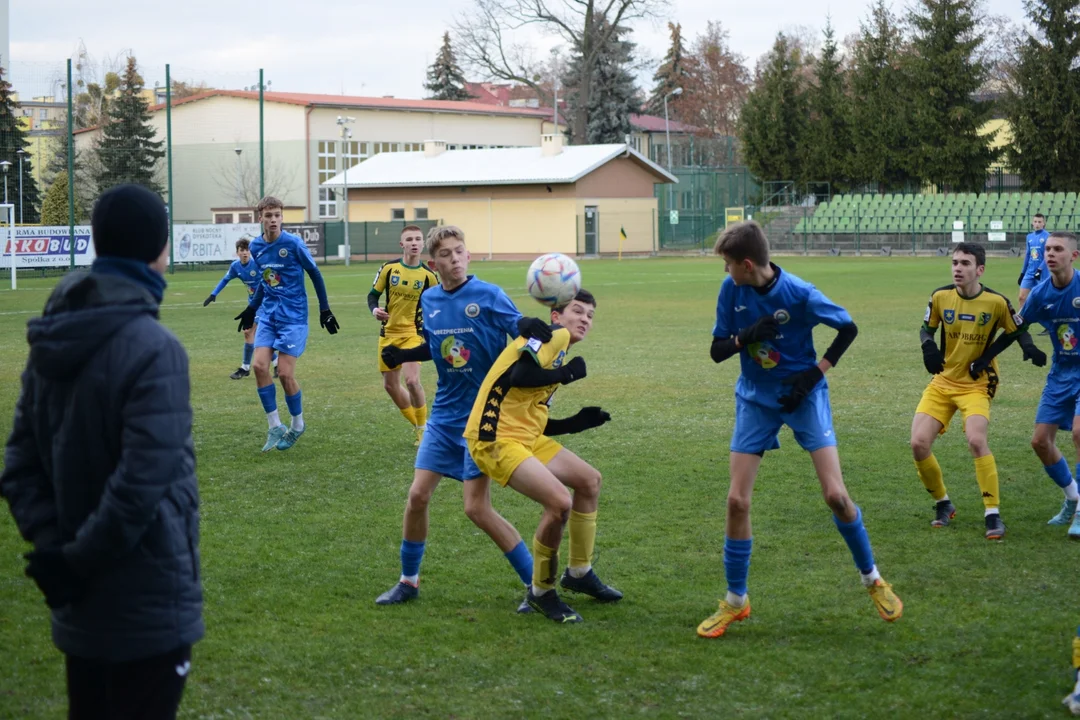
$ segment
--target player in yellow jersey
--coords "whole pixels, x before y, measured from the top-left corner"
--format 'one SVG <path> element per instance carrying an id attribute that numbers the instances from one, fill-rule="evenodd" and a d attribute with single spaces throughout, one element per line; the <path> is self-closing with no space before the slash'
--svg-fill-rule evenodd
<path id="1" fill-rule="evenodd" d="M 985 249 L 973 243 L 961 243 L 955 246 L 952 258 L 953 284 L 937 289 L 932 293 L 920 334 L 925 367 L 933 376 L 918 405 L 913 419 L 910 442 L 918 475 L 936 503 L 933 527 L 947 526 L 957 511 L 947 494 L 939 464 L 931 449 L 936 436 L 944 433 L 957 409 L 961 412 L 969 448 L 974 458 L 976 477 L 984 502 L 985 538 L 993 540 L 1004 538 L 1005 526 L 1001 518 L 998 474 L 995 460 L 988 446 L 987 433 L 991 403 L 998 385 L 998 368 L 995 360 L 973 379 L 970 368 L 992 342 L 999 329 L 1009 336 L 1018 330 L 1012 306 L 1006 298 L 981 284 L 980 279 L 985 270 Z M 1046 355 L 1035 346 L 1029 335 L 1024 333 L 1020 339 L 1025 358 L 1040 367 L 1046 364 Z M 943 328 L 940 346 L 933 338 L 938 327 Z"/>
<path id="2" fill-rule="evenodd" d="M 582 618 L 559 597 L 555 588 L 559 552 L 564 526 L 570 524 L 570 562 L 559 583 L 565 589 L 586 594 L 602 602 L 618 601 L 623 594 L 603 583 L 591 568 L 601 476 L 597 470 L 552 439 L 552 435 L 574 433 L 599 426 L 611 419 L 600 407 L 585 407 L 574 416 L 559 420 L 549 419 L 549 407 L 557 387 L 586 377 L 586 364 L 581 356 L 565 361 L 569 347 L 585 338 L 591 327 L 597 301 L 588 291 L 582 290 L 566 305 L 552 310 L 553 338 L 548 342 L 518 338 L 505 349 L 488 372 L 476 398 L 464 435 L 471 455 L 478 468 L 501 486 L 508 486 L 543 505 L 543 513 L 533 541 L 533 581 L 525 599 L 531 607 L 558 622 L 580 622 Z"/>
<path id="3" fill-rule="evenodd" d="M 420 367 L 418 362 L 408 362 L 397 368 L 389 368 L 382 359 L 382 350 L 391 345 L 406 350 L 424 345 L 421 293 L 438 283 L 436 275 L 421 262 L 420 255 L 424 246 L 424 235 L 419 227 L 410 224 L 401 231 L 400 244 L 403 254 L 401 259 L 384 263 L 379 269 L 368 297 L 368 305 L 372 314 L 381 324 L 378 352 L 378 363 L 385 389 L 401 413 L 415 429 L 418 446 L 426 425 L 427 413 L 426 399 L 420 380 Z M 386 293 L 385 307 L 379 307 L 380 297 Z M 400 384 L 403 374 L 405 385 Z"/>

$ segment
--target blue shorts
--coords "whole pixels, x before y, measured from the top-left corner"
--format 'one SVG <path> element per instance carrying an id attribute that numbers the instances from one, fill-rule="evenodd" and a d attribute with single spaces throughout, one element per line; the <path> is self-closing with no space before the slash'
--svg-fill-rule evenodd
<path id="1" fill-rule="evenodd" d="M 793 413 L 785 413 L 778 408 L 771 408 L 737 397 L 736 402 L 735 425 L 730 447 L 731 452 L 755 454 L 780 448 L 778 433 L 782 425 L 786 424 L 792 429 L 799 445 L 809 453 L 825 447 L 836 446 L 837 442 L 833 428 L 831 409 L 827 385 L 823 383 L 806 398 Z"/>
<path id="2" fill-rule="evenodd" d="M 450 430 L 445 427 L 431 422 L 430 417 L 421 441 L 414 467 L 417 469 L 431 471 L 460 481 L 471 480 L 483 475 L 474 462 L 467 448 L 466 440 L 462 435 L 463 430 Z"/>
<path id="3" fill-rule="evenodd" d="M 270 347 L 281 353 L 295 357 L 301 356 L 305 349 L 309 330 L 307 323 L 284 323 L 258 318 L 256 334 L 254 340 L 254 347 Z"/>
<path id="4" fill-rule="evenodd" d="M 1025 274 L 1021 280 L 1020 288 L 1030 290 L 1037 286 L 1042 280 L 1036 280 L 1033 275 L 1029 275 Z"/>
<path id="5" fill-rule="evenodd" d="M 1072 430 L 1074 417 L 1080 416 L 1080 365 L 1060 365 L 1055 362 L 1048 376 L 1037 411 L 1035 422 L 1039 424 L 1053 424 L 1064 430 Z"/>

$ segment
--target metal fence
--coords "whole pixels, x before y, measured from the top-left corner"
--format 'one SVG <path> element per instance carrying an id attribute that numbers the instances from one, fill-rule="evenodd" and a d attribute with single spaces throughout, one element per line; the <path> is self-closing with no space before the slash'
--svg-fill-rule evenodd
<path id="1" fill-rule="evenodd" d="M 694 250 L 710 246 L 717 232 L 725 226 L 727 208 L 744 208 L 760 201 L 762 190 L 760 182 L 743 166 L 711 169 L 691 168 L 675 168 L 674 173 L 680 183 L 673 185 L 658 185 L 656 191 L 659 211 L 658 224 L 658 250 Z"/>

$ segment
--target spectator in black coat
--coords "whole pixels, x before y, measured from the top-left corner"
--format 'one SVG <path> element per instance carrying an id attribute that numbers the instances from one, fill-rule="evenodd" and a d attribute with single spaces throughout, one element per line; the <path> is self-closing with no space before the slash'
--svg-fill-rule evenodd
<path id="1" fill-rule="evenodd" d="M 102 194 L 91 215 L 96 258 L 89 272 L 72 273 L 57 284 L 41 316 L 28 322 L 29 357 L 0 476 L 0 493 L 7 501 L 22 536 L 33 545 L 25 573 L 36 582 L 52 612 L 52 640 L 66 656 L 70 718 L 175 717 L 190 665 L 191 647 L 204 633 L 198 547 L 198 499 L 193 442 L 188 358 L 179 340 L 157 320 L 167 264 L 168 217 L 160 197 L 140 186 L 125 185 Z"/>

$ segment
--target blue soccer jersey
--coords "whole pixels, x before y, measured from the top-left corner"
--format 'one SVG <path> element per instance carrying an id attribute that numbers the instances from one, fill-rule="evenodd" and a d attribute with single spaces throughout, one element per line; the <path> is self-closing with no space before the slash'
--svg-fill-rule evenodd
<path id="1" fill-rule="evenodd" d="M 261 280 L 261 277 L 257 265 L 250 258 L 246 266 L 238 260 L 233 261 L 225 274 L 211 294 L 217 296 L 233 278 L 239 278 L 248 289 L 249 299 L 255 292 Z"/>
<path id="2" fill-rule="evenodd" d="M 722 284 L 718 298 L 716 323 L 713 336 L 728 339 L 766 315 L 772 315 L 780 325 L 780 333 L 774 340 L 754 343 L 739 351 L 741 373 L 736 385 L 736 397 L 769 406 L 778 406 L 778 398 L 790 391 L 781 381 L 818 364 L 812 332 L 815 325 L 823 324 L 836 329 L 853 323 L 847 311 L 831 301 L 812 285 L 772 264 L 776 277 L 768 287 L 737 286 L 729 275 Z"/>
<path id="3" fill-rule="evenodd" d="M 1036 283 L 1035 279 L 1036 273 L 1040 273 L 1040 279 L 1046 279 L 1049 274 L 1044 257 L 1044 247 L 1050 233 L 1044 229 L 1037 232 L 1033 232 L 1027 235 L 1026 244 L 1026 249 L 1021 286 L 1027 288 L 1033 288 Z"/>
<path id="4" fill-rule="evenodd" d="M 1074 270 L 1072 280 L 1063 288 L 1054 287 L 1052 276 L 1046 276 L 1031 292 L 1019 313 L 1018 326 L 1034 323 L 1039 323 L 1049 331 L 1053 346 L 1053 365 L 1080 365 L 1080 273 Z"/>
<path id="5" fill-rule="evenodd" d="M 470 276 L 466 282 L 451 291 L 446 291 L 440 284 L 428 289 L 422 294 L 423 329 L 438 375 L 436 392 L 428 422 L 439 426 L 459 436 L 463 433 L 478 391 L 495 360 L 506 347 L 508 338 L 517 336 L 517 322 L 522 316 L 512 301 L 501 288 Z"/>
<path id="6" fill-rule="evenodd" d="M 329 309 L 324 280 L 302 238 L 284 231 L 275 242 L 269 243 L 261 236 L 252 241 L 250 247 L 252 260 L 256 265 L 261 281 L 253 302 L 259 303 L 258 319 L 262 322 L 273 321 L 281 325 L 307 323 L 308 305 L 304 276 L 305 271 L 310 277 L 318 298 L 320 310 Z"/>

